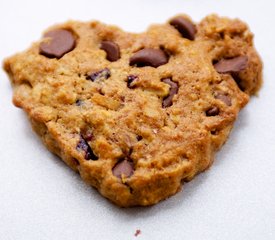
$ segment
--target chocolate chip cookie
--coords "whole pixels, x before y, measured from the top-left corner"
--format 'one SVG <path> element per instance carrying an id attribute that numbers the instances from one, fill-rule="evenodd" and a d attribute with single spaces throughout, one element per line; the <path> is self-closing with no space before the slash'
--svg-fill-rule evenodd
<path id="1" fill-rule="evenodd" d="M 262 80 L 262 63 L 253 45 L 253 36 L 246 24 L 239 20 L 210 15 L 197 24 L 185 15 L 177 15 L 164 24 L 150 26 L 146 32 L 138 34 L 125 32 L 114 26 L 109 26 L 96 21 L 86 23 L 73 21 L 54 26 L 47 30 L 40 41 L 36 42 L 26 51 L 12 56 L 4 61 L 4 68 L 9 75 L 14 91 L 13 103 L 27 113 L 34 129 L 41 137 L 48 149 L 59 156 L 66 164 L 79 173 L 85 182 L 98 189 L 101 194 L 120 206 L 149 205 L 154 204 L 178 192 L 184 182 L 189 181 L 197 174 L 205 170 L 212 164 L 215 152 L 225 143 L 239 112 L 249 101 L 249 97 L 259 90 Z"/>

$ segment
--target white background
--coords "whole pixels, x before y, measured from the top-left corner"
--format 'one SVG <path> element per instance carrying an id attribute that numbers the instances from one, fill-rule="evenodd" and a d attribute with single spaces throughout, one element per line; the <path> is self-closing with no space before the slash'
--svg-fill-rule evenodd
<path id="1" fill-rule="evenodd" d="M 255 44 L 264 62 L 264 85 L 258 97 L 254 97 L 242 112 L 228 141 L 224 147 L 216 156 L 216 160 L 211 169 L 184 186 L 183 190 L 175 196 L 152 207 L 124 209 L 118 208 L 99 195 L 97 191 L 85 185 L 77 174 L 72 171 L 56 157 L 47 151 L 38 138 L 32 131 L 24 113 L 11 104 L 12 92 L 7 76 L 0 70 L 0 231 L 0 240 L 63 240 L 110 239 L 114 240 L 135 239 L 194 239 L 213 240 L 217 239 L 228 240 L 275 240 L 275 61 L 275 2 L 271 0 L 136 0 L 107 1 L 103 0 L 80 0 L 68 1 L 46 0 L 42 1 L 34 0 L 0 0 L 0 55 L 1 59 L 28 47 L 32 41 L 39 39 L 42 31 L 52 24 L 70 19 L 85 20 L 95 19 L 108 23 L 116 24 L 129 31 L 143 31 L 151 23 L 163 22 L 177 13 L 187 13 L 196 21 L 213 12 L 232 17 L 238 17 L 249 23 L 251 29 L 255 34 Z M 138 237 L 134 236 L 136 229 L 140 229 L 142 233 Z"/>

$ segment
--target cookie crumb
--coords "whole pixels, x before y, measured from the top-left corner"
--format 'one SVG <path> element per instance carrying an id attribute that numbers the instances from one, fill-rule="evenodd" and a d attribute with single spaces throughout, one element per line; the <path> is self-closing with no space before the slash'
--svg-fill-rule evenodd
<path id="1" fill-rule="evenodd" d="M 136 237 L 141 234 L 141 230 L 139 229 L 137 229 L 134 235 Z"/>

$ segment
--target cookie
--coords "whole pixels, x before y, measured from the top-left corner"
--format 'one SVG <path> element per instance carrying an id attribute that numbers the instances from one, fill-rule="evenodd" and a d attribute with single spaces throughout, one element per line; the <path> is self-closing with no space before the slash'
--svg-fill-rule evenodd
<path id="1" fill-rule="evenodd" d="M 253 36 L 246 24 L 236 18 L 232 20 L 214 15 L 208 16 L 196 25 L 187 15 L 177 15 L 164 24 L 152 25 L 146 32 L 138 34 L 128 33 L 114 26 L 109 26 L 96 21 L 86 23 L 71 21 L 48 28 L 40 41 L 36 42 L 27 50 L 4 60 L 4 68 L 9 75 L 14 90 L 13 101 L 16 106 L 22 108 L 28 115 L 33 127 L 50 151 L 59 156 L 66 164 L 79 173 L 85 182 L 94 187 L 104 196 L 120 206 L 152 205 L 178 192 L 184 182 L 190 181 L 195 175 L 209 168 L 213 161 L 215 152 L 225 143 L 239 112 L 249 102 L 249 97 L 259 90 L 262 80 L 262 63 L 253 45 Z"/>

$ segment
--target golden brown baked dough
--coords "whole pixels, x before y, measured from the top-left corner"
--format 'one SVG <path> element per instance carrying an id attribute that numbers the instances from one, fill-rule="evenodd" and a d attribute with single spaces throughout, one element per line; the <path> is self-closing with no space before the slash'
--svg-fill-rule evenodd
<path id="1" fill-rule="evenodd" d="M 127 33 L 114 26 L 109 26 L 95 21 L 86 23 L 73 21 L 54 26 L 48 30 L 41 41 L 35 43 L 26 51 L 5 60 L 4 67 L 10 77 L 14 90 L 13 103 L 27 113 L 35 130 L 41 137 L 48 149 L 62 158 L 65 163 L 80 174 L 84 181 L 98 189 L 101 194 L 120 206 L 151 205 L 176 193 L 181 188 L 182 182 L 188 181 L 211 165 L 215 152 L 223 145 L 227 138 L 240 109 L 244 107 L 252 94 L 256 93 L 262 82 L 262 63 L 253 46 L 253 36 L 246 24 L 236 19 L 221 18 L 216 15 L 209 15 L 198 24 L 193 24 L 187 15 L 178 15 L 165 24 L 153 25 L 145 32 L 140 34 Z"/>

